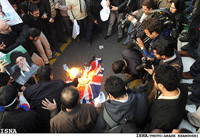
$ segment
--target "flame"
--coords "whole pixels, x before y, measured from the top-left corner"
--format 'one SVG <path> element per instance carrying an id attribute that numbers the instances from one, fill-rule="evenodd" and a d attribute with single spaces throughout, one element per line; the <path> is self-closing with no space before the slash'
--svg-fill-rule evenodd
<path id="1" fill-rule="evenodd" d="M 70 79 L 74 79 L 79 72 L 83 73 L 82 74 L 81 78 L 78 79 L 79 83 L 79 87 L 81 85 L 85 85 L 89 83 L 92 79 L 95 74 L 95 72 L 93 69 L 92 71 L 84 70 L 84 71 L 79 68 L 70 68 L 72 69 L 68 69 L 67 72 L 70 77 Z"/>
<path id="2" fill-rule="evenodd" d="M 79 68 L 70 68 L 72 69 L 68 69 L 67 71 L 68 75 L 69 73 L 70 79 L 74 79 L 79 72 L 81 72 L 81 69 Z"/>

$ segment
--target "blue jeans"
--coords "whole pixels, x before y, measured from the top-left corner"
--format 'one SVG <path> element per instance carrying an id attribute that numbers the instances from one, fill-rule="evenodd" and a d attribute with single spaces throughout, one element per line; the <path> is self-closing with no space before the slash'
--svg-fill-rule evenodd
<path id="1" fill-rule="evenodd" d="M 133 23 L 131 22 L 129 26 L 127 35 L 126 42 L 129 42 L 130 40 L 129 32 L 130 33 L 132 31 L 133 27 Z"/>

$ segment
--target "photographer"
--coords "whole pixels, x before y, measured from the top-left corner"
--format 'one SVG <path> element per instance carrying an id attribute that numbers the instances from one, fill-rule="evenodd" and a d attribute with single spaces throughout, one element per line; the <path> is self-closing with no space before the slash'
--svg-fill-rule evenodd
<path id="1" fill-rule="evenodd" d="M 130 34 L 132 30 L 136 29 L 144 20 L 145 19 L 148 17 L 149 13 L 149 12 L 147 11 L 152 10 L 153 6 L 153 4 L 151 0 L 145 0 L 142 5 L 142 8 L 133 12 L 132 14 L 135 16 L 136 16 L 136 18 L 132 17 L 134 16 L 128 15 L 129 22 L 130 20 L 131 22 L 128 29 L 128 35 L 126 39 L 123 43 L 125 45 L 129 43 L 130 39 L 129 33 Z"/>
<path id="2" fill-rule="evenodd" d="M 172 41 L 172 39 L 168 37 L 169 38 L 165 37 L 156 41 L 153 45 L 153 47 L 152 47 L 155 58 L 149 58 L 149 60 L 156 62 L 158 62 L 159 65 L 166 64 L 170 65 L 174 67 L 178 73 L 178 77 L 180 80 L 183 70 L 183 66 L 182 62 L 181 57 L 177 51 L 174 48 Z M 155 96 L 155 87 L 151 90 L 152 89 L 148 89 L 147 94 L 148 96 L 149 94 L 149 102 L 151 102 Z M 152 66 L 152 69 L 144 69 L 151 75 L 152 75 L 154 71 L 154 66 Z M 149 84 L 151 84 L 150 82 Z"/>
<path id="3" fill-rule="evenodd" d="M 142 24 L 142 28 L 144 31 L 147 37 L 148 37 L 152 40 L 149 42 L 149 46 L 146 47 L 141 39 L 141 38 L 138 37 L 137 40 L 138 45 L 141 49 L 144 56 L 144 57 L 148 57 L 150 58 L 154 57 L 153 51 L 152 48 L 153 43 L 160 39 L 161 38 L 165 36 L 169 36 L 171 31 L 170 30 L 163 27 L 162 23 L 158 18 L 154 17 L 150 17 L 145 20 L 144 21 Z"/>

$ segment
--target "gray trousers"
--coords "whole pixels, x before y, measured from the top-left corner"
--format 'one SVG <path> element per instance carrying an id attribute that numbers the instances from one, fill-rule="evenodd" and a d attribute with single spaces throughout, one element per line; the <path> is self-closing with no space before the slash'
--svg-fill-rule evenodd
<path id="1" fill-rule="evenodd" d="M 109 26 L 108 27 L 107 36 L 110 36 L 112 32 L 113 25 L 115 21 L 116 17 L 117 19 L 117 24 L 122 18 L 123 20 L 123 13 L 118 13 L 118 11 L 111 11 L 110 14 Z M 118 38 L 122 38 L 123 36 L 123 34 L 122 30 L 121 25 L 118 25 Z"/>
<path id="2" fill-rule="evenodd" d="M 62 19 L 66 29 L 69 36 L 72 36 L 72 29 L 71 28 L 69 16 L 62 16 Z"/>

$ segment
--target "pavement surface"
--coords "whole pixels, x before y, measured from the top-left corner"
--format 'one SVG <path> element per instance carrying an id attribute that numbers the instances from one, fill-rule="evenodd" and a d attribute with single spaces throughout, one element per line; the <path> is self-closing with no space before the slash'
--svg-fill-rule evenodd
<path id="1" fill-rule="evenodd" d="M 100 32 L 95 32 L 93 33 L 92 46 L 91 48 L 87 48 L 87 43 L 82 41 L 78 43 L 76 40 L 68 38 L 66 43 L 63 44 L 60 49 L 61 49 L 62 53 L 57 53 L 55 54 L 59 57 L 56 59 L 54 59 L 50 61 L 50 63 L 53 67 L 54 79 L 60 79 L 64 81 L 68 79 L 66 75 L 66 73 L 63 68 L 63 64 L 67 64 L 69 68 L 74 67 L 84 67 L 88 61 L 89 62 L 92 58 L 94 54 L 97 58 L 102 58 L 102 63 L 101 65 L 104 69 L 104 74 L 101 87 L 101 90 L 104 91 L 104 85 L 106 78 L 107 78 L 112 75 L 113 75 L 121 77 L 123 76 L 120 74 L 114 74 L 112 70 L 112 64 L 114 61 L 122 59 L 122 51 L 127 47 L 122 44 L 125 39 L 125 38 L 120 42 L 118 44 L 117 39 L 117 28 L 118 27 L 114 26 L 112 36 L 105 40 L 104 39 L 108 26 L 108 23 L 104 23 L 103 30 L 103 34 L 98 33 Z M 99 49 L 99 45 L 103 45 L 104 49 Z"/>

